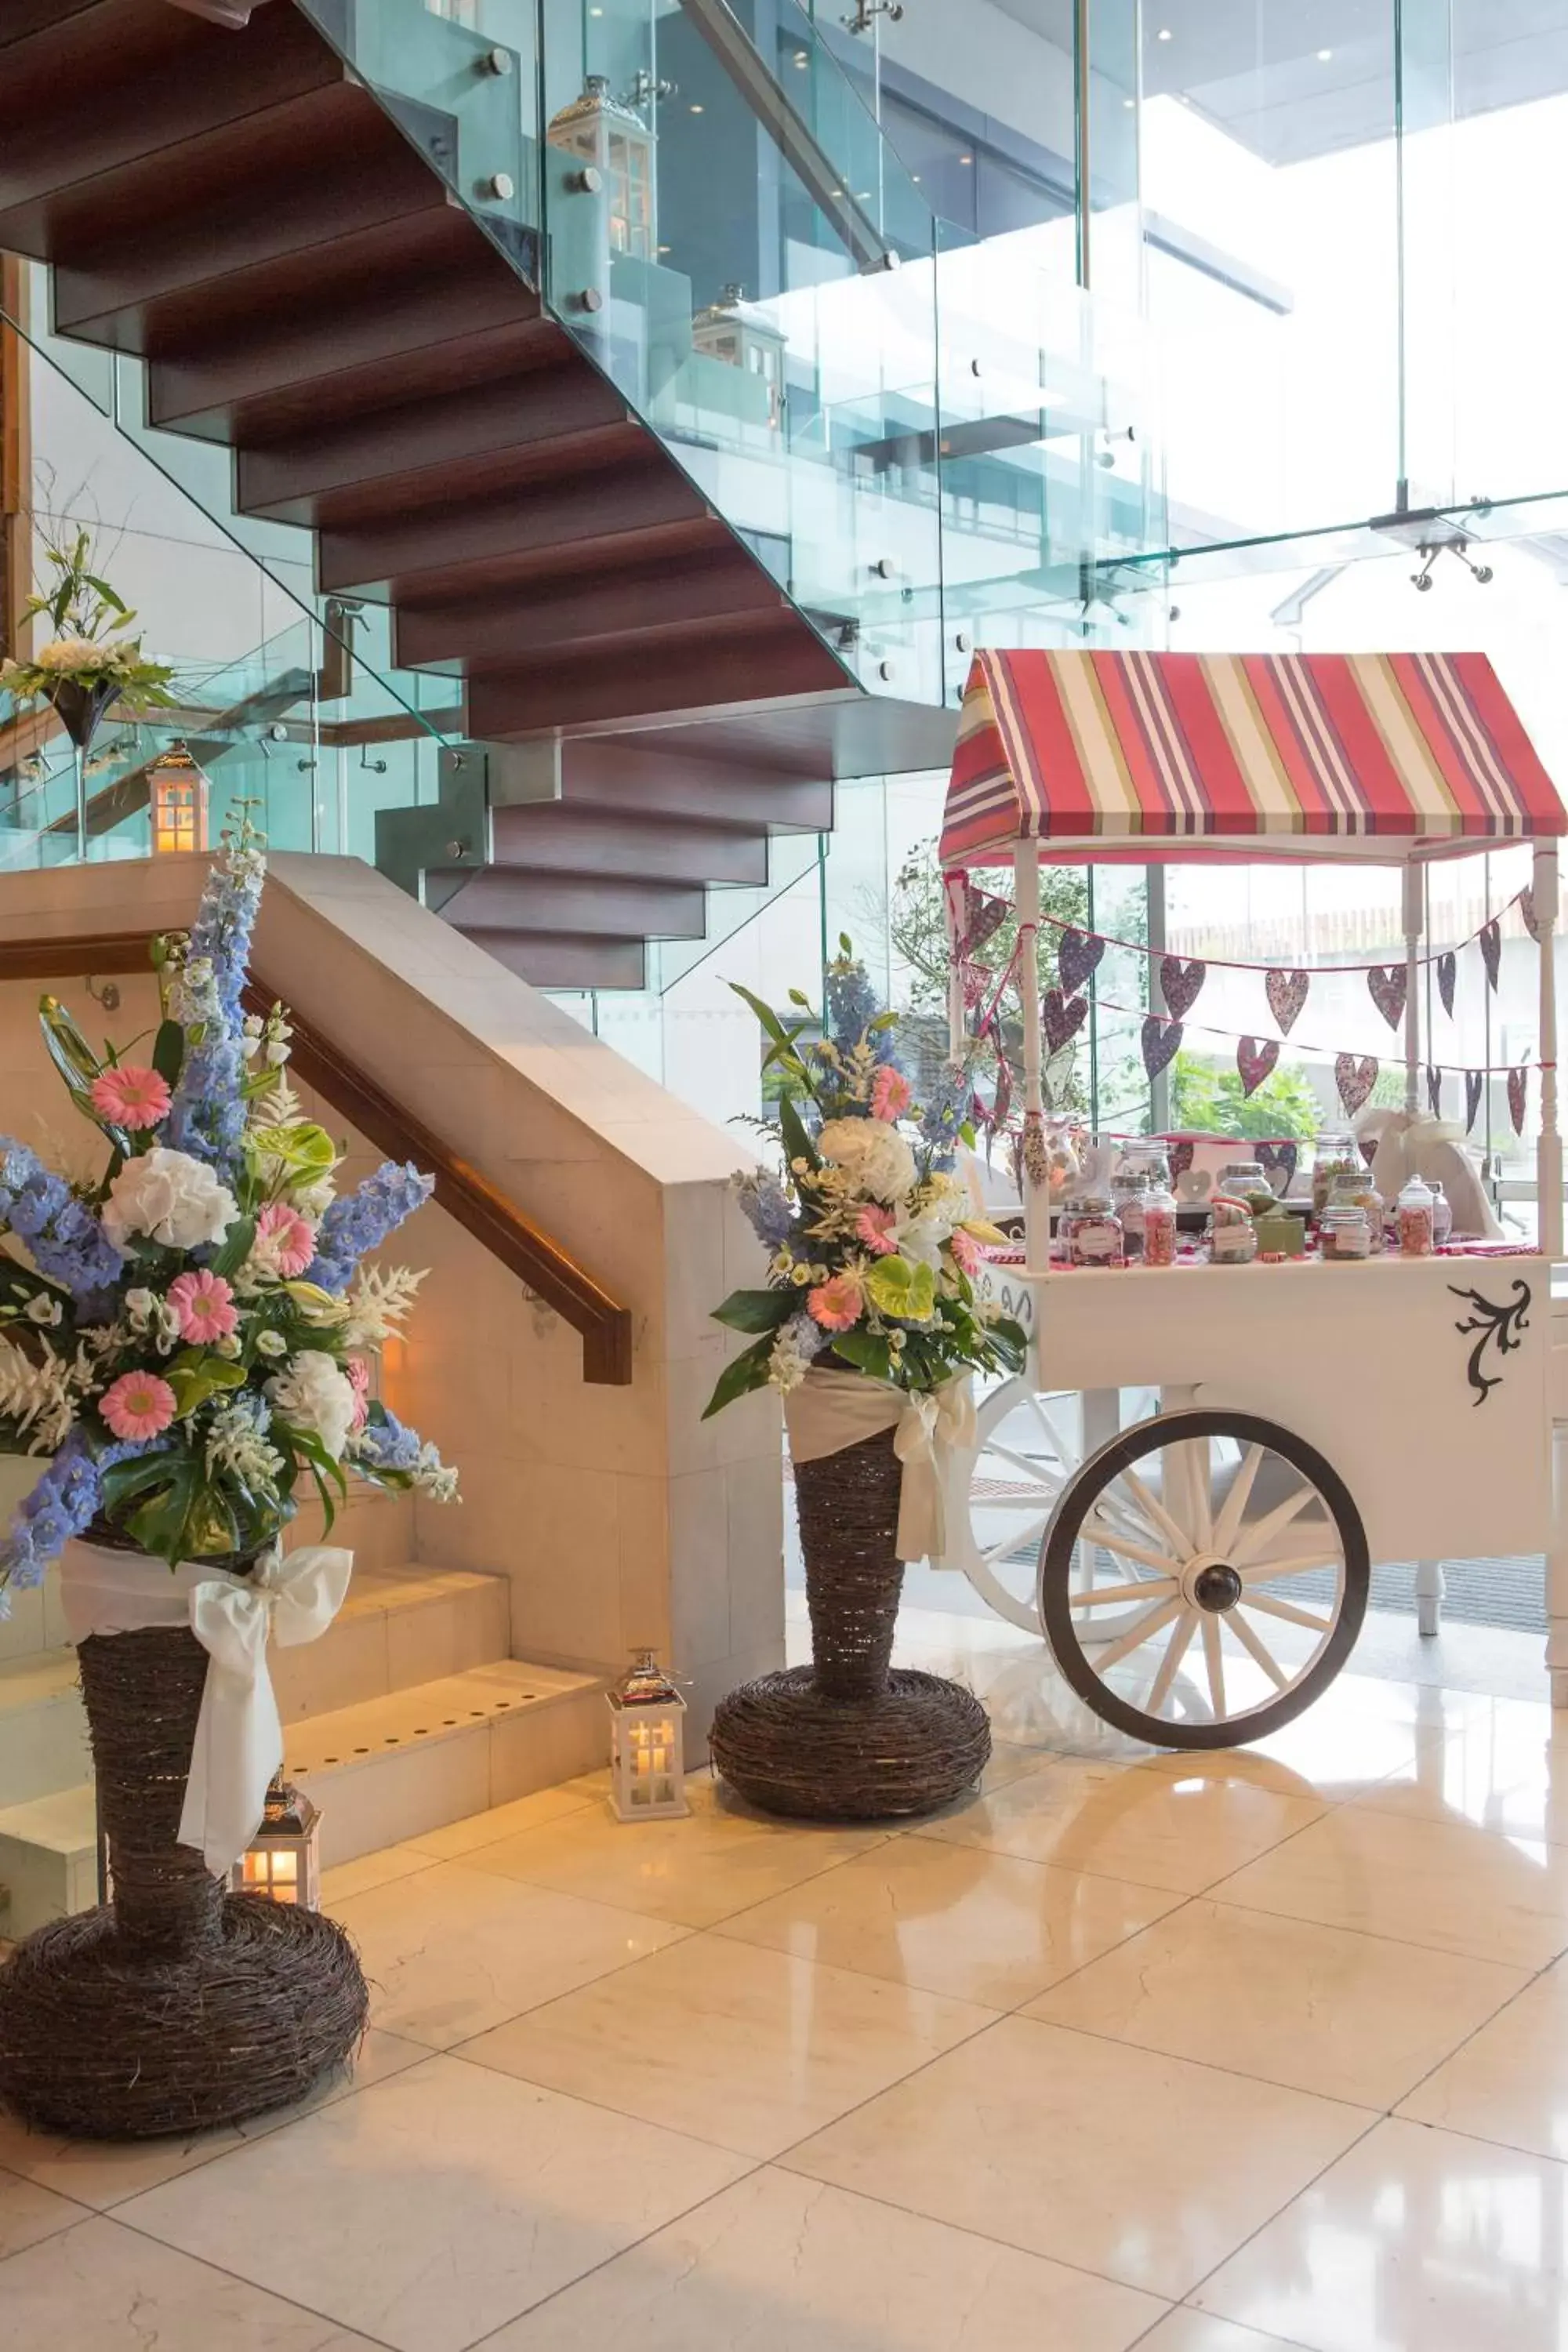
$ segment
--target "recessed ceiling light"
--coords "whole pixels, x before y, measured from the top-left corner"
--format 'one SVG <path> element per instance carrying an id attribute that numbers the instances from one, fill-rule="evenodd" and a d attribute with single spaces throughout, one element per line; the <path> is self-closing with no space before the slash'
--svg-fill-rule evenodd
<path id="1" fill-rule="evenodd" d="M 794 56 L 794 64 L 797 69 L 805 69 L 809 64 L 808 53 L 804 50 L 797 50 Z"/>
<path id="2" fill-rule="evenodd" d="M 913 184 L 920 184 L 921 175 L 918 174 L 911 174 Z"/>
<path id="3" fill-rule="evenodd" d="M 857 191 L 855 200 L 862 202 L 869 200 L 871 192 L 868 191 Z"/>
<path id="4" fill-rule="evenodd" d="M 1319 48 L 1316 54 L 1317 61 L 1325 63 L 1331 60 L 1333 53 L 1331 48 Z"/>
<path id="5" fill-rule="evenodd" d="M 706 110 L 701 103 L 693 103 L 689 110 L 693 115 L 700 115 Z"/>
<path id="6" fill-rule="evenodd" d="M 1173 33 L 1169 27 L 1161 27 L 1157 34 L 1157 39 L 1162 42 L 1169 42 L 1173 37 Z"/>
<path id="7" fill-rule="evenodd" d="M 960 155 L 959 160 L 961 165 L 969 166 L 973 164 L 973 159 L 972 154 L 964 153 Z"/>
<path id="8" fill-rule="evenodd" d="M 1130 96 L 1122 100 L 1123 108 L 1130 110 L 1133 109 L 1136 101 Z"/>

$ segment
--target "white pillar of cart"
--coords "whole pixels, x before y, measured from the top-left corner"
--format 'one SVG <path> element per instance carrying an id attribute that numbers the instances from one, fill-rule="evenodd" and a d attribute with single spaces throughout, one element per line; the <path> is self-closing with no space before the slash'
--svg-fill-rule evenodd
<path id="1" fill-rule="evenodd" d="M 1563 1149 L 1559 1128 L 1555 941 L 1559 907 L 1558 852 L 1555 841 L 1537 841 L 1533 853 L 1532 901 L 1539 951 L 1538 1055 L 1541 1066 L 1540 1128 L 1537 1150 L 1538 1241 L 1549 1262 L 1561 1258 L 1563 1244 Z M 1547 1665 L 1552 1706 L 1568 1708 L 1568 1421 L 1552 1421 L 1553 1510 L 1549 1548 L 1546 1558 Z M 1559 1382 L 1554 1374 L 1559 1352 L 1554 1345 L 1547 1360 L 1552 1369 L 1550 1410 L 1556 1413 Z"/>
<path id="2" fill-rule="evenodd" d="M 1038 955 L 1038 931 L 1040 912 L 1039 853 L 1037 840 L 1020 840 L 1016 844 L 1014 856 L 1016 906 L 1017 914 L 1018 986 L 1021 1003 L 1024 1060 L 1024 1108 L 1026 1133 L 1031 1119 L 1038 1120 L 1043 1112 L 1041 1024 Z M 1026 1155 L 1020 1153 L 1021 1192 L 1025 1208 L 1026 1270 L 1039 1274 L 1048 1269 L 1050 1244 L 1049 1192 L 1030 1175 Z"/>
<path id="3" fill-rule="evenodd" d="M 1418 1113 L 1421 1047 L 1420 958 L 1425 927 L 1425 867 L 1412 852 L 1403 868 L 1403 924 L 1405 977 L 1405 1037 L 1406 1112 L 1413 1117 Z M 1415 1586 L 1418 1634 L 1434 1638 L 1440 1632 L 1441 1610 L 1446 1590 L 1445 1567 L 1440 1559 L 1422 1559 L 1415 1563 Z"/>

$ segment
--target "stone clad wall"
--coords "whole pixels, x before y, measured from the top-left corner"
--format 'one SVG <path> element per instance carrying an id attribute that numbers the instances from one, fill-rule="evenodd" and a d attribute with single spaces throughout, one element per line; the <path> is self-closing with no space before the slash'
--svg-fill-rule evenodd
<path id="1" fill-rule="evenodd" d="M 353 1537 L 386 1557 L 505 1572 L 510 1581 L 513 1654 L 542 1662 L 616 1671 L 631 1645 L 647 1642 L 692 1681 L 693 1731 L 703 1733 L 715 1699 L 736 1680 L 780 1663 L 784 1633 L 779 1418 L 771 1399 L 753 1399 L 703 1424 L 701 1406 L 728 1353 L 738 1345 L 707 1318 L 727 1288 L 762 1278 L 759 1253 L 727 1190 L 743 1149 L 668 1095 L 553 1005 L 358 861 L 286 856 L 275 859 L 256 942 L 256 970 L 345 1055 L 557 1240 L 635 1314 L 634 1382 L 622 1390 L 584 1384 L 579 1339 L 438 1208 L 425 1209 L 384 1255 L 430 1270 L 409 1344 L 388 1354 L 384 1393 L 461 1468 L 466 1500 L 455 1510 L 417 1503 L 393 1529 L 380 1514 Z M 0 877 L 0 929 L 6 938 L 175 927 L 191 919 L 204 861 L 169 859 Z M 0 1131 L 91 1150 L 46 1062 L 35 1023 L 39 982 L 0 984 Z M 87 1028 L 127 1038 L 152 1022 L 152 983 L 121 980 L 121 1009 L 106 1017 L 73 973 L 57 984 Z M 327 1105 L 309 1105 L 349 1147 L 348 1181 L 377 1158 Z M 31 1647 L 19 1622 L 0 1639 Z"/>

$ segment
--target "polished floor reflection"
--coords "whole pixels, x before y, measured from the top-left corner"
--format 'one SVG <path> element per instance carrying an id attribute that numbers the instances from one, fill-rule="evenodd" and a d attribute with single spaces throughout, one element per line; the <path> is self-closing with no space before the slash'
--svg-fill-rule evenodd
<path id="1" fill-rule="evenodd" d="M 369 1857 L 329 1876 L 326 1899 L 358 1937 L 374 1989 L 374 2028 L 356 2075 L 293 2114 L 195 2143 L 104 2150 L 37 2139 L 0 2120 L 0 2340 L 88 2352 L 596 2352 L 626 2339 L 662 2352 L 1564 2352 L 1568 2345 L 1568 1724 L 1524 1698 L 1349 1674 L 1289 1730 L 1252 1750 L 1153 1757 L 1089 1716 L 1031 1643 L 986 1622 L 910 1612 L 903 1654 L 968 1678 L 991 1708 L 998 1747 L 982 1790 L 906 1832 L 775 1827 L 697 1776 L 689 1822 L 623 1830 L 608 1819 L 602 1775 Z"/>

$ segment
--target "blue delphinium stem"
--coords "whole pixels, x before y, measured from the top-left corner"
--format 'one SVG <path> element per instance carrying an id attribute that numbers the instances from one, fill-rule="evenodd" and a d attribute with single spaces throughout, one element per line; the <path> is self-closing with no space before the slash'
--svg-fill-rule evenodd
<path id="1" fill-rule="evenodd" d="M 435 1181 L 410 1164 L 387 1161 L 350 1195 L 333 1202 L 325 1212 L 317 1236 L 317 1255 L 306 1273 L 308 1280 L 334 1292 L 345 1288 L 361 1259 L 377 1247 L 432 1194 Z"/>
<path id="2" fill-rule="evenodd" d="M 0 1139 L 0 1221 L 23 1240 L 41 1274 L 68 1290 L 79 1304 L 112 1286 L 123 1271 L 123 1259 L 103 1234 L 97 1216 L 77 1199 L 62 1178 L 47 1170 L 28 1147 L 9 1139 Z"/>
<path id="3" fill-rule="evenodd" d="M 233 1164 L 245 1129 L 243 999 L 250 944 L 265 875 L 265 861 L 259 850 L 244 837 L 221 856 L 208 874 L 184 962 L 185 1023 L 200 1033 L 186 1056 L 174 1093 L 166 1131 L 169 1143 L 225 1171 Z"/>
<path id="4" fill-rule="evenodd" d="M 95 1455 L 79 1424 L 68 1433 L 58 1454 L 16 1511 L 4 1539 L 0 1539 L 0 1619 L 9 1613 L 9 1591 L 28 1589 L 41 1582 L 47 1566 L 62 1553 L 67 1543 L 85 1533 L 102 1501 L 102 1472 L 142 1453 L 158 1441 L 114 1442 Z"/>

